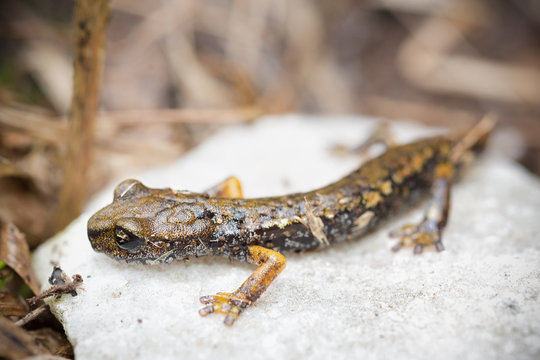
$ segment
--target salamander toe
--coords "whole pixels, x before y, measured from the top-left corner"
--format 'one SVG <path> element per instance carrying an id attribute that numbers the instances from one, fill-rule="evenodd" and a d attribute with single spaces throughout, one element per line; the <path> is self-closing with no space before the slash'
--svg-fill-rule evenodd
<path id="1" fill-rule="evenodd" d="M 232 293 L 225 293 L 221 292 L 215 295 L 202 296 L 200 299 L 201 303 L 206 305 L 198 311 L 201 316 L 206 316 L 214 312 L 226 315 L 224 321 L 225 325 L 232 326 L 240 314 L 251 303 L 247 300 L 243 299 Z"/>

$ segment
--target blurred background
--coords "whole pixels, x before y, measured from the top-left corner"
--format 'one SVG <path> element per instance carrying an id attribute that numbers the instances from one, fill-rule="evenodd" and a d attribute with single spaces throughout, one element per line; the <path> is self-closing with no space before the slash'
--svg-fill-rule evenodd
<path id="1" fill-rule="evenodd" d="M 220 127 L 254 120 L 258 115 L 297 112 L 312 114 L 358 114 L 395 119 L 410 119 L 434 125 L 453 127 L 472 123 L 490 111 L 501 121 L 498 126 L 524 138 L 524 149 L 514 156 L 533 173 L 540 174 L 540 0 L 375 0 L 370 1 L 246 0 L 113 0 L 107 34 L 103 74 L 93 156 L 88 177 L 88 194 L 98 190 L 110 180 L 142 168 L 172 161 Z M 73 20 L 74 4 L 73 0 L 2 0 L 0 9 L 0 219 L 14 222 L 26 234 L 31 248 L 53 233 L 52 220 L 63 182 L 63 161 L 66 151 L 65 139 L 72 92 L 74 33 Z"/>

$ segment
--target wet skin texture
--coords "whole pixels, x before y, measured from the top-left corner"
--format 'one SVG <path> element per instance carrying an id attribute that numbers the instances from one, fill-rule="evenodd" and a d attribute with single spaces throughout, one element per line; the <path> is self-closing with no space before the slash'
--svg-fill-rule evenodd
<path id="1" fill-rule="evenodd" d="M 447 159 L 453 141 L 445 138 L 436 138 L 393 148 L 381 156 L 365 163 L 362 167 L 339 181 L 314 191 L 276 197 L 253 199 L 235 199 L 211 198 L 202 194 L 163 189 L 149 189 L 136 180 L 126 180 L 117 186 L 112 203 L 92 216 L 88 223 L 88 235 L 93 248 L 114 258 L 130 261 L 150 262 L 155 260 L 159 262 L 205 255 L 224 255 L 240 261 L 247 261 L 248 246 L 257 245 L 280 252 L 310 250 L 358 237 L 376 226 L 381 220 L 413 203 L 429 190 L 434 178 L 434 168 Z"/>
<path id="2" fill-rule="evenodd" d="M 443 251 L 441 233 L 447 221 L 450 197 L 450 185 L 455 169 L 466 153 L 482 148 L 493 124 L 481 122 L 467 132 L 451 136 L 430 138 L 402 146 L 392 147 L 382 155 L 366 162 L 360 168 L 336 182 L 322 188 L 308 192 L 275 197 L 252 199 L 232 198 L 226 187 L 217 188 L 203 194 L 167 189 L 151 189 L 136 180 L 125 180 L 115 189 L 113 202 L 93 215 L 88 222 L 88 236 L 93 249 L 120 260 L 155 263 L 208 255 L 217 255 L 258 265 L 256 271 L 234 292 L 201 297 L 201 302 L 206 305 L 199 313 L 204 316 L 213 312 L 224 313 L 226 325 L 232 325 L 240 313 L 260 296 L 283 269 L 287 262 L 281 253 L 289 251 L 300 252 L 324 247 L 337 243 L 356 239 L 373 229 L 382 221 L 414 204 L 431 190 L 431 196 L 424 219 L 418 225 L 408 225 L 390 235 L 400 239 L 393 250 L 398 250 L 403 246 L 413 246 L 415 253 L 420 253 L 425 246 L 434 245 L 436 250 Z"/>

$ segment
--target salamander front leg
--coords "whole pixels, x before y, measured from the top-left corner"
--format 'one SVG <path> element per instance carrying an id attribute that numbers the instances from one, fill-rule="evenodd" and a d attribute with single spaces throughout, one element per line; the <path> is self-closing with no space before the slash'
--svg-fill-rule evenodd
<path id="1" fill-rule="evenodd" d="M 415 255 L 421 253 L 426 245 L 434 245 L 437 251 L 443 251 L 444 249 L 442 242 L 441 234 L 447 222 L 450 203 L 450 184 L 454 169 L 451 164 L 445 163 L 437 166 L 435 171 L 436 179 L 433 185 L 431 198 L 423 220 L 417 225 L 406 225 L 401 229 L 390 233 L 390 237 L 396 237 L 400 239 L 398 243 L 391 250 L 398 251 L 404 246 L 413 246 Z"/>
<path id="2" fill-rule="evenodd" d="M 221 313 L 226 315 L 224 323 L 229 326 L 233 325 L 240 313 L 258 299 L 286 266 L 286 260 L 281 253 L 265 248 L 258 246 L 251 246 L 248 248 L 249 254 L 248 262 L 259 266 L 244 283 L 233 293 L 217 293 L 216 295 L 204 296 L 200 298 L 201 303 L 206 304 L 199 312 L 200 316 L 205 316 L 211 313 L 216 312 Z"/>
<path id="3" fill-rule="evenodd" d="M 232 176 L 227 178 L 221 182 L 204 191 L 204 194 L 210 197 L 223 198 L 243 198 L 243 193 L 240 181 L 236 177 Z"/>

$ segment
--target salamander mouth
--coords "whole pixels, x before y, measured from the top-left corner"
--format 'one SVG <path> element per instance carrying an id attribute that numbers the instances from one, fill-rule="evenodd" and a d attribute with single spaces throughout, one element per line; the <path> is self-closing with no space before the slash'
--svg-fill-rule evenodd
<path id="1" fill-rule="evenodd" d="M 88 228 L 87 231 L 87 235 L 91 245 L 94 250 L 100 252 L 102 251 L 102 247 L 98 240 L 101 236 L 103 232 L 101 231 Z"/>
<path id="2" fill-rule="evenodd" d="M 143 248 L 138 251 L 131 252 L 125 249 L 122 249 L 115 241 L 111 241 L 110 231 L 102 231 L 94 229 L 87 229 L 87 232 L 90 243 L 94 251 L 102 253 L 115 260 L 130 263 L 155 264 L 169 262 L 172 260 L 172 254 L 167 253 L 161 255 L 147 252 Z M 167 256 L 162 255 L 171 255 L 171 257 Z"/>

